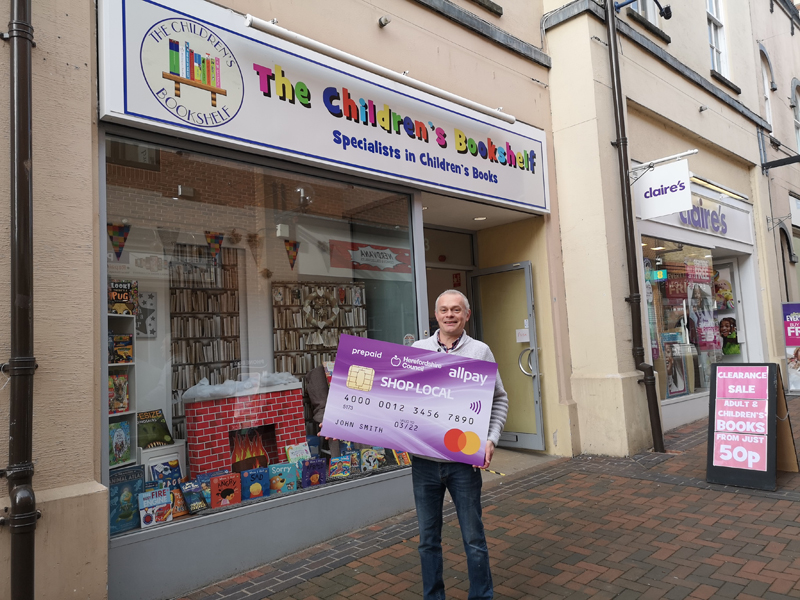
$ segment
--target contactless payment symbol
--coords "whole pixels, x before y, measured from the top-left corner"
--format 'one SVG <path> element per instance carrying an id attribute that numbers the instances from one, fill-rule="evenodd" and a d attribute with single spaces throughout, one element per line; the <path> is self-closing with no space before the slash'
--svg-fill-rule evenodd
<path id="1" fill-rule="evenodd" d="M 374 377 L 374 369 L 367 367 L 363 367 L 355 365 L 351 365 L 349 369 L 346 384 L 348 388 L 359 391 L 368 392 L 371 390 Z"/>
<path id="2" fill-rule="evenodd" d="M 464 432 L 456 428 L 448 430 L 444 437 L 444 444 L 448 451 L 455 453 L 460 452 L 466 455 L 472 455 L 478 452 L 481 447 L 481 441 L 479 437 L 476 433 L 470 431 Z"/>

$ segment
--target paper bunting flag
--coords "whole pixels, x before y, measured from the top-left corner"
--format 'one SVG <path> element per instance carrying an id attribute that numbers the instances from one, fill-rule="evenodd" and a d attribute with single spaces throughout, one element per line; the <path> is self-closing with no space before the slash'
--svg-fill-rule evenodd
<path id="1" fill-rule="evenodd" d="M 108 223 L 107 228 L 108 234 L 110 238 L 114 252 L 118 261 L 119 261 L 125 244 L 130 231 L 130 224 L 116 224 Z"/>
<path id="2" fill-rule="evenodd" d="M 211 231 L 205 231 L 206 240 L 211 250 L 212 256 L 216 264 L 218 257 L 224 237 L 224 233 L 220 233 Z"/>
<path id="3" fill-rule="evenodd" d="M 300 242 L 296 241 L 285 240 L 285 246 L 289 260 L 291 269 L 293 270 L 297 257 Z"/>

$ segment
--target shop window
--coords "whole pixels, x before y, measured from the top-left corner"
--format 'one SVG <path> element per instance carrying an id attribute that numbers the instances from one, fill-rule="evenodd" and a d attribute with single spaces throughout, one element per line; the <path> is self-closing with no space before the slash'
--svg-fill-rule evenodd
<path id="1" fill-rule="evenodd" d="M 722 0 L 706 0 L 707 4 L 707 24 L 710 52 L 711 68 L 724 76 L 728 76 L 725 36 L 722 11 Z"/>
<path id="2" fill-rule="evenodd" d="M 667 400 L 709 390 L 712 363 L 736 361 L 741 352 L 737 336 L 736 289 L 734 285 L 733 268 L 730 264 L 715 265 L 709 249 L 643 235 L 642 244 L 650 344 L 654 366 L 659 374 L 661 398 Z"/>
<path id="3" fill-rule="evenodd" d="M 187 487 L 182 498 L 193 512 L 205 510 L 199 496 L 213 507 L 305 491 L 304 487 L 364 476 L 375 470 L 407 466 L 408 458 L 401 450 L 368 447 L 341 441 L 332 445 L 318 435 L 340 334 L 400 343 L 418 336 L 410 231 L 410 198 L 406 195 L 111 137 L 107 143 L 106 186 L 109 360 L 108 430 L 112 535 L 165 520 L 166 510 L 138 513 L 138 495 L 158 503 L 158 486 L 170 487 L 173 518 L 186 512 L 176 504 L 181 482 Z"/>

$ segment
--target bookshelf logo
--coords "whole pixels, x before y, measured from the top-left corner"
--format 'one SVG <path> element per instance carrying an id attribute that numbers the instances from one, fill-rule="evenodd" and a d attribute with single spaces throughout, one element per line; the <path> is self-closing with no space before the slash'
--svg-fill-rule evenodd
<path id="1" fill-rule="evenodd" d="M 187 19 L 166 19 L 154 25 L 143 38 L 140 51 L 141 68 L 148 87 L 156 99 L 173 117 L 190 125 L 206 128 L 218 127 L 231 121 L 241 108 L 244 95 L 244 83 L 240 67 L 232 51 L 217 34 L 206 25 Z"/>

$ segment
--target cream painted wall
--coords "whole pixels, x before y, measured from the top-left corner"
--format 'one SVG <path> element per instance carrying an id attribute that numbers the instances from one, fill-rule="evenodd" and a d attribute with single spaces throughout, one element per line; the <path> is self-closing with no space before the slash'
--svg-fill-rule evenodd
<path id="1" fill-rule="evenodd" d="M 35 353 L 39 367 L 34 379 L 33 484 L 43 515 L 36 528 L 36 597 L 42 599 L 105 598 L 107 579 L 107 492 L 97 481 L 100 474 L 100 301 L 98 228 L 98 190 L 96 114 L 95 15 L 94 4 L 76 0 L 33 3 L 33 23 L 37 45 L 32 51 L 33 139 Z M 9 255 L 4 250 L 0 270 L 0 362 L 9 356 Z M 9 597 L 10 533 L 3 527 L 0 536 L 0 597 Z M 9 248 L 8 177 L 0 177 L 0 194 L 5 200 L 0 226 L 0 247 Z M 0 389 L 0 438 L 8 440 L 9 388 Z M 9 99 L 7 94 L 0 96 L 0 129 L 3 139 L 9 138 Z M 0 60 L 0 80 L 8 82 L 9 58 L 7 47 Z M 9 166 L 9 149 L 7 144 L 0 146 L 0 164 Z M 0 445 L 0 465 L 8 464 L 7 445 Z M 8 20 L 7 3 L 0 7 L 0 19 Z M 0 507 L 9 506 L 9 499 L 0 497 Z"/>
<path id="2" fill-rule="evenodd" d="M 250 13 L 264 19 L 277 18 L 280 26 L 399 72 L 409 69 L 409 76 L 492 107 L 502 106 L 504 111 L 529 124 L 546 129 L 549 123 L 549 107 L 547 89 L 531 79 L 547 82 L 547 69 L 507 50 L 485 38 L 479 37 L 463 27 L 412 1 L 404 0 L 383 0 L 378 3 L 369 3 L 364 0 L 340 0 L 336 2 L 314 2 L 312 11 L 307 0 L 225 0 L 218 3 L 243 13 Z M 505 3 L 512 14 L 519 14 L 523 23 L 532 25 L 538 37 L 538 19 L 525 8 L 529 3 L 518 0 Z M 376 22 L 384 14 L 392 15 L 392 23 L 381 29 Z M 508 23 L 504 16 L 498 26 Z"/>
<path id="3" fill-rule="evenodd" d="M 541 349 L 540 357 L 541 387 L 544 427 L 545 451 L 549 454 L 572 456 L 575 451 L 572 440 L 578 426 L 574 403 L 568 401 L 566 395 L 560 392 L 557 377 L 557 354 L 554 342 L 556 331 L 552 310 L 550 276 L 548 266 L 548 252 L 544 218 L 535 217 L 510 224 L 478 231 L 478 268 L 488 268 L 526 260 L 531 261 L 534 293 L 534 302 L 538 344 Z"/>

